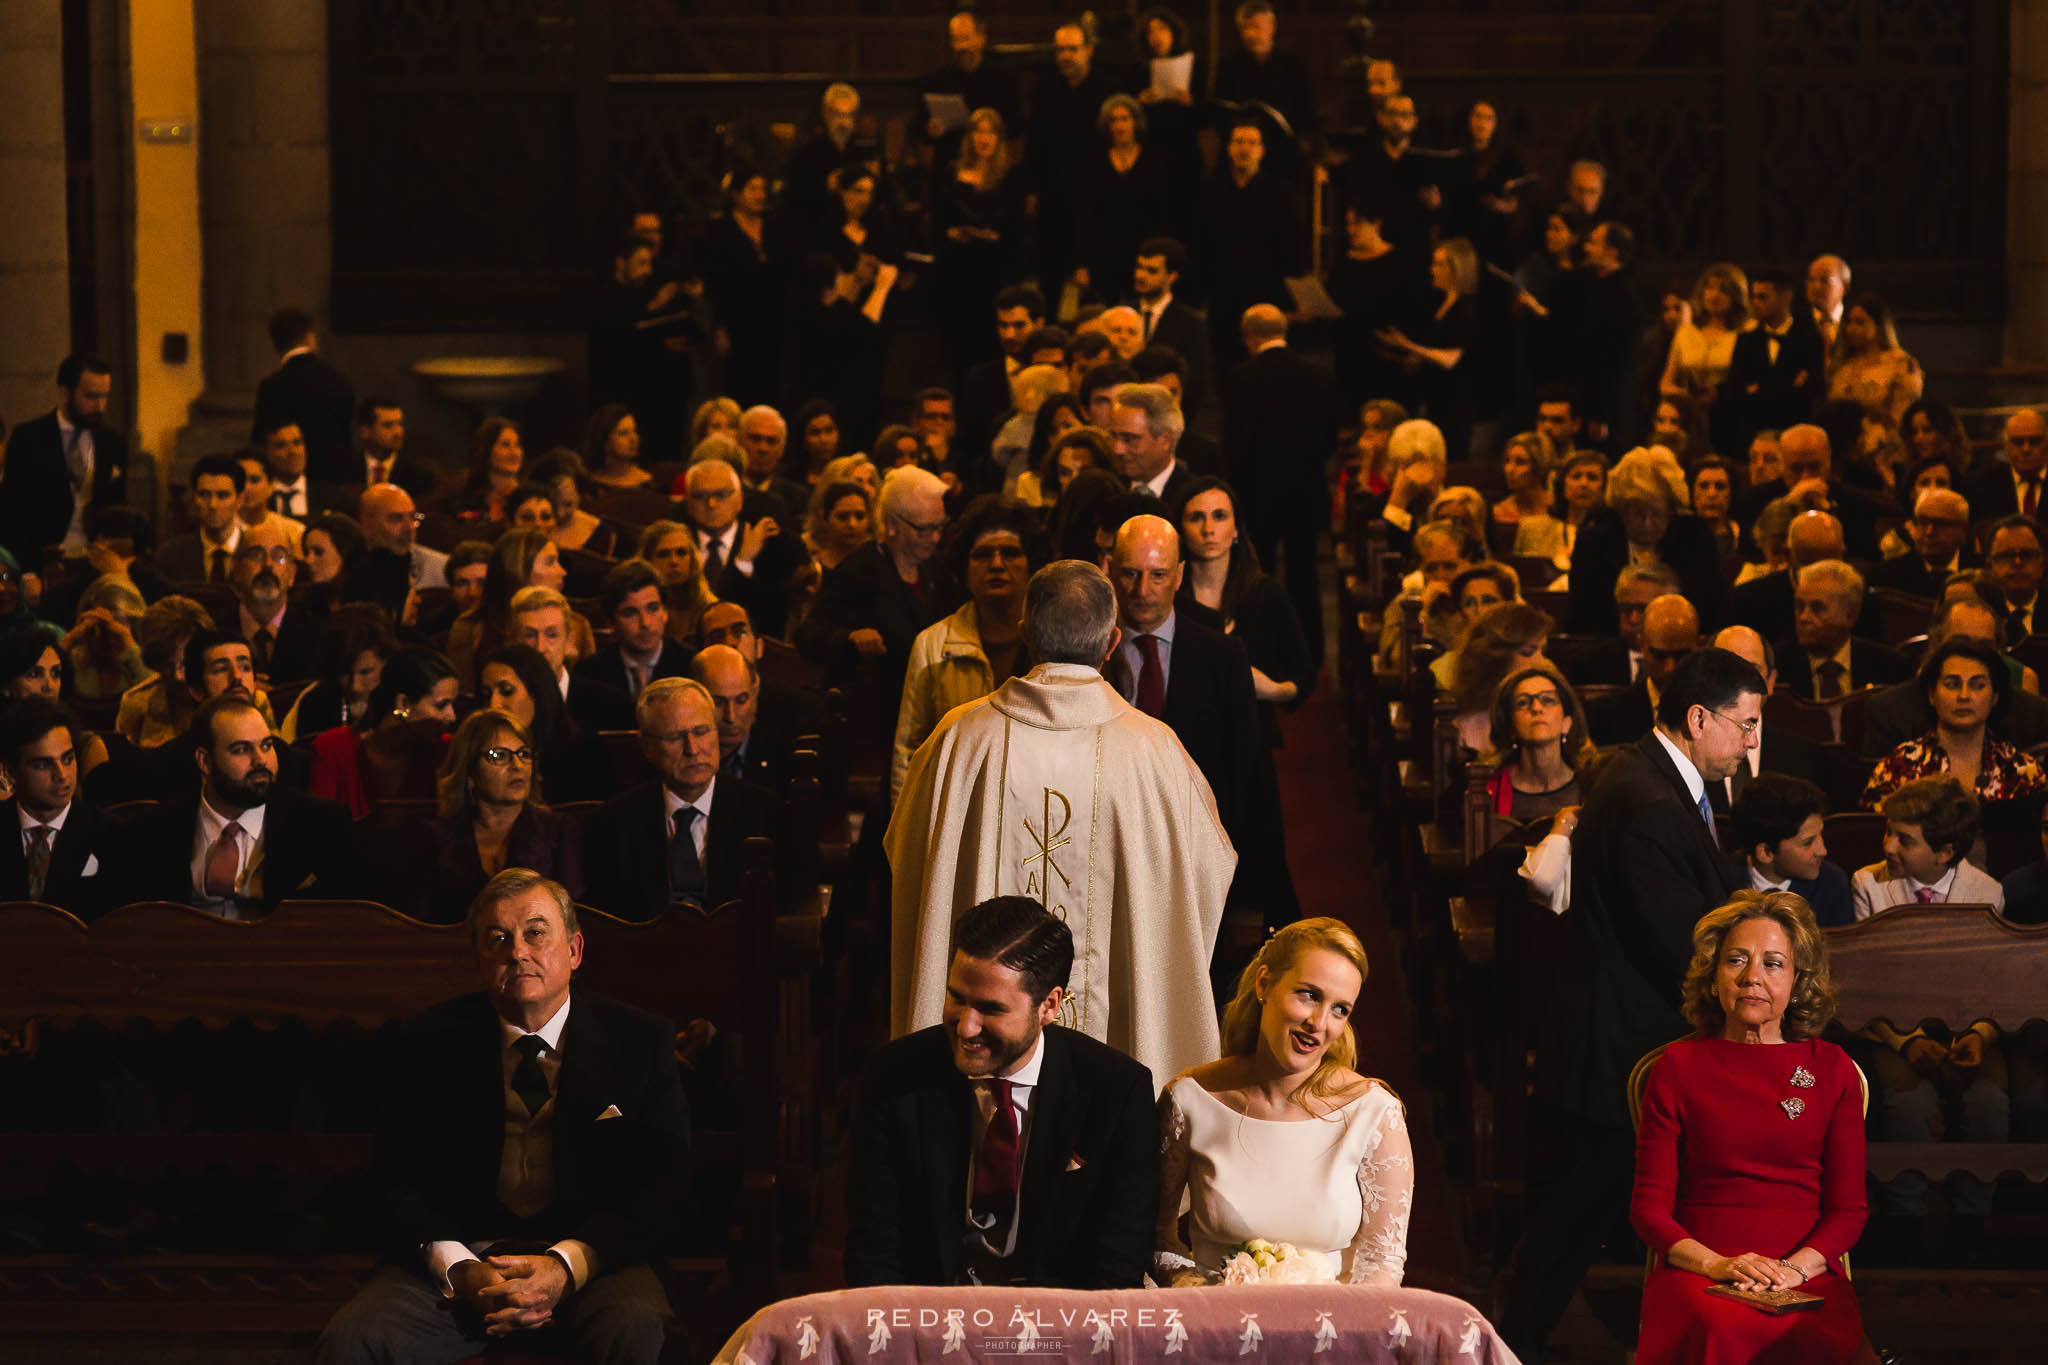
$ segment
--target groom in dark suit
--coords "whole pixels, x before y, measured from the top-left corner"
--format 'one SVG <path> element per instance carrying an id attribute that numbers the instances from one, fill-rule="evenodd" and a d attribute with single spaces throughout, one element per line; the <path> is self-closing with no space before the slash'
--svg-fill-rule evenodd
<path id="1" fill-rule="evenodd" d="M 957 922 L 942 1023 L 891 1042 L 872 1057 L 855 1106 L 847 1178 L 846 1279 L 852 1285 L 980 1283 L 1092 1289 L 1138 1287 L 1150 1261 L 1158 1196 L 1158 1140 L 1150 1071 L 1124 1054 L 1057 1024 L 1075 951 L 1067 925 L 1030 898 L 1004 895 L 978 904 Z"/>
<path id="2" fill-rule="evenodd" d="M 1549 1177 L 1532 1188 L 1528 1223 L 1502 1316 L 1502 1331 L 1519 1357 L 1543 1359 L 1545 1344 L 1609 1231 L 1624 1228 L 1635 1160 L 1627 1095 L 1630 1070 L 1645 1053 L 1690 1031 L 1677 1006 L 1691 954 L 1693 925 L 1747 884 L 1719 847 L 1705 792 L 1741 767 L 1761 725 L 1765 681 L 1752 663 L 1729 651 L 1709 646 L 1685 657 L 1661 688 L 1654 729 L 1599 768 L 1573 839 L 1569 963 L 1538 1059 L 1536 1094 L 1544 1153 L 1532 1158 L 1532 1169 Z"/>
<path id="3" fill-rule="evenodd" d="M 330 1322 L 315 1354 L 320 1365 L 391 1360 L 453 1360 L 480 1353 L 490 1340 L 586 1360 L 653 1365 L 662 1351 L 671 1308 L 647 1259 L 660 1250 L 676 1203 L 674 1177 L 688 1140 L 688 1110 L 674 1061 L 671 1023 L 571 986 L 584 945 L 567 889 L 526 868 L 508 868 L 492 879 L 469 909 L 468 929 L 485 990 L 435 1006 L 407 1027 L 381 1089 L 388 1115 L 379 1153 L 380 1188 L 389 1191 L 392 1247 L 386 1264 Z"/>

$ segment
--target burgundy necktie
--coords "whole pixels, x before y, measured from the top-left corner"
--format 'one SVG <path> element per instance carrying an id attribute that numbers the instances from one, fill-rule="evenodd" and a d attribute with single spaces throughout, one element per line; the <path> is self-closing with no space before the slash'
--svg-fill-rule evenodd
<path id="1" fill-rule="evenodd" d="M 237 821 L 229 821 L 223 828 L 219 837 L 209 852 L 205 868 L 205 889 L 208 896 L 215 899 L 230 899 L 235 893 L 236 876 L 240 865 L 237 837 L 243 832 Z"/>
<path id="2" fill-rule="evenodd" d="M 709 539 L 705 550 L 703 566 L 703 576 L 707 585 L 715 584 L 725 562 L 722 536 Z"/>
<path id="3" fill-rule="evenodd" d="M 1917 890 L 1916 895 L 1918 902 L 1922 904 L 1931 904 L 1940 902 L 1939 894 L 1932 887 L 1922 887 Z"/>
<path id="4" fill-rule="evenodd" d="M 2037 479 L 2028 479 L 2026 485 L 2026 492 L 2022 509 L 2023 514 L 2029 518 L 2038 517 L 2041 480 Z"/>
<path id="5" fill-rule="evenodd" d="M 1004 1078 L 989 1078 L 994 1103 L 977 1160 L 971 1207 L 989 1248 L 999 1252 L 1007 1244 L 1009 1223 L 1015 1211 L 1019 1182 L 1019 1123 L 1011 1098 L 1012 1083 Z"/>
<path id="6" fill-rule="evenodd" d="M 52 829 L 46 825 L 37 825 L 30 829 L 31 844 L 27 856 L 27 893 L 30 900 L 39 900 L 46 888 L 52 853 L 51 839 Z"/>
<path id="7" fill-rule="evenodd" d="M 1142 664 L 1137 682 L 1135 702 L 1139 709 L 1156 719 L 1162 715 L 1165 702 L 1166 681 L 1159 653 L 1159 639 L 1154 635 L 1147 634 L 1136 637 L 1135 644 L 1142 656 Z"/>
<path id="8" fill-rule="evenodd" d="M 1831 701 L 1841 699 L 1845 692 L 1843 680 L 1846 669 L 1837 659 L 1822 660 L 1814 667 L 1817 680 L 1817 701 Z"/>

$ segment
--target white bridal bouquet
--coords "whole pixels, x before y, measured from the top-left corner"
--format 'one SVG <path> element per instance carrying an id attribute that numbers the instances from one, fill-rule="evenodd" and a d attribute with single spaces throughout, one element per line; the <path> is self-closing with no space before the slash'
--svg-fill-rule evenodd
<path id="1" fill-rule="evenodd" d="M 1303 1252 L 1286 1242 L 1276 1244 L 1265 1239 L 1255 1238 L 1245 1242 L 1223 1262 L 1217 1282 L 1226 1285 L 1271 1284 L 1317 1284 L 1334 1282 L 1323 1260 Z"/>

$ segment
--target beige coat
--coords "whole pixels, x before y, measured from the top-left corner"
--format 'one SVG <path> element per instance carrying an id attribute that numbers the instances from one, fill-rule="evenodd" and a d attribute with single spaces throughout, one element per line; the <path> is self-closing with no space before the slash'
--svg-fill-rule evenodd
<path id="1" fill-rule="evenodd" d="M 978 634 L 974 603 L 970 601 L 946 618 L 921 631 L 912 644 L 898 716 L 891 767 L 891 797 L 900 794 L 910 758 L 946 714 L 958 706 L 988 695 L 995 687 L 993 671 Z"/>
<path id="2" fill-rule="evenodd" d="M 897 1036 L 941 1022 L 954 923 L 971 907 L 996 894 L 1030 895 L 1061 916 L 1074 931 L 1076 956 L 1060 1021 L 1123 1051 L 1150 1067 L 1156 1091 L 1181 1071 L 1219 1056 L 1220 1041 L 1208 969 L 1237 857 L 1221 824 L 1209 786 L 1170 728 L 1129 705 L 1093 668 L 1044 663 L 992 693 L 950 712 L 912 757 L 885 841 L 893 872 L 892 1031 Z"/>

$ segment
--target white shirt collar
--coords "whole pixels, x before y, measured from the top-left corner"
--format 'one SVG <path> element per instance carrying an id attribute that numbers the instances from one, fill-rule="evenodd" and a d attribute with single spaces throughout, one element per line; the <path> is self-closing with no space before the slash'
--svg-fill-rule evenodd
<path id="1" fill-rule="evenodd" d="M 1761 892 L 1788 891 L 1791 883 L 1789 878 L 1779 881 L 1772 881 L 1765 877 L 1752 861 L 1748 865 L 1752 889 Z"/>
<path id="2" fill-rule="evenodd" d="M 1694 764 L 1673 742 L 1660 727 L 1653 727 L 1652 732 L 1672 759 L 1686 787 L 1694 805 L 1698 806 L 1704 795 L 1704 779 Z"/>
<path id="3" fill-rule="evenodd" d="M 1010 1075 L 1000 1078 L 1008 1081 L 1014 1089 L 1020 1087 L 1035 1087 L 1038 1083 L 1044 1057 L 1043 1031 L 1022 1063 Z"/>
<path id="4" fill-rule="evenodd" d="M 1922 889 L 1934 892 L 1936 901 L 1945 903 L 1950 897 L 1958 870 L 1961 865 L 1960 859 L 1956 864 L 1951 866 L 1944 876 L 1932 883 L 1922 883 L 1909 876 L 1904 879 L 1909 890 L 1917 900 Z"/>
<path id="5" fill-rule="evenodd" d="M 1171 478 L 1177 465 L 1177 460 L 1169 462 L 1163 470 L 1152 479 L 1144 482 L 1143 486 L 1150 490 L 1155 497 L 1164 498 L 1166 484 Z"/>
<path id="6" fill-rule="evenodd" d="M 540 1037 L 550 1053 L 560 1054 L 560 1040 L 573 997 L 565 999 L 556 1012 L 538 1029 L 529 1031 L 500 1017 L 501 1035 L 504 1047 L 510 1049 L 517 1040 L 530 1032 Z"/>
<path id="7" fill-rule="evenodd" d="M 17 811 L 20 827 L 24 832 L 40 827 L 47 827 L 56 832 L 61 832 L 67 818 L 72 803 L 67 802 L 64 808 L 50 819 L 42 820 L 31 815 L 17 801 Z"/>
<path id="8" fill-rule="evenodd" d="M 200 534 L 203 547 L 210 552 L 214 550 L 224 550 L 232 557 L 238 549 L 242 534 L 242 526 L 238 516 L 231 524 L 225 540 L 217 542 L 210 538 L 202 527 Z"/>
<path id="9" fill-rule="evenodd" d="M 708 821 L 712 808 L 716 782 L 716 773 L 695 801 L 686 801 L 666 786 L 663 787 L 665 813 L 672 824 L 678 812 L 686 806 L 696 810 Z"/>
<path id="10" fill-rule="evenodd" d="M 200 831 L 208 848 L 218 841 L 221 833 L 229 821 L 227 817 L 214 809 L 202 791 L 198 814 Z M 262 838 L 266 806 L 253 806 L 234 819 L 243 834 L 252 844 Z"/>
<path id="11" fill-rule="evenodd" d="M 564 701 L 568 698 L 571 682 L 571 674 L 565 666 L 558 670 L 556 681 Z"/>

